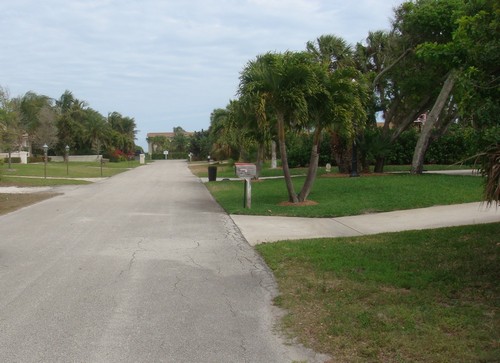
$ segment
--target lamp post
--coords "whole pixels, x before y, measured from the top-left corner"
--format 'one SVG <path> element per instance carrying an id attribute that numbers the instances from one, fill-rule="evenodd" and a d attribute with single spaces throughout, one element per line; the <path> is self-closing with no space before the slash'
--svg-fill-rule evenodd
<path id="1" fill-rule="evenodd" d="M 47 159 L 48 145 L 46 144 L 43 145 L 44 155 L 44 177 L 46 180 L 47 176 Z"/>
<path id="2" fill-rule="evenodd" d="M 67 177 L 69 174 L 69 148 L 70 150 L 69 145 L 66 145 L 65 149 L 66 153 L 66 159 L 67 173 Z"/>

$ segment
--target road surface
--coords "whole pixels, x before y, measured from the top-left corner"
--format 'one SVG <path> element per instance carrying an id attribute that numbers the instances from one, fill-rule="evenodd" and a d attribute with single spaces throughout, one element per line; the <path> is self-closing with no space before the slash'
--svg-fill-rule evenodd
<path id="1" fill-rule="evenodd" d="M 228 216 L 215 202 L 199 179 L 192 175 L 183 161 L 159 161 L 90 185 L 65 187 L 64 194 L 0 217 L 0 361 L 5 362 L 264 362 L 321 361 L 326 358 L 286 343 L 273 331 L 277 312 L 271 302 L 276 293 L 276 286 L 271 274 Z"/>

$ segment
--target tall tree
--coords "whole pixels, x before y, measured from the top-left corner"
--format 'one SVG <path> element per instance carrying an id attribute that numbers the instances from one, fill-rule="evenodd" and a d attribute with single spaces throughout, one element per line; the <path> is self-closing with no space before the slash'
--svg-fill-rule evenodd
<path id="1" fill-rule="evenodd" d="M 210 123 L 209 132 L 212 143 L 211 155 L 218 159 L 225 159 L 230 158 L 236 160 L 238 160 L 240 156 L 241 146 L 238 142 L 237 135 L 238 130 L 236 124 L 234 123 L 235 119 L 231 114 L 231 103 L 224 108 L 219 108 L 212 111 L 210 118 Z"/>
<path id="2" fill-rule="evenodd" d="M 33 142 L 39 147 L 43 146 L 42 141 L 38 141 L 37 133 L 42 121 L 46 126 L 50 123 L 55 123 L 55 114 L 53 111 L 53 106 L 52 101 L 48 96 L 36 94 L 35 92 L 29 91 L 17 102 L 19 109 L 21 127 L 28 136 L 30 150 Z M 49 140 L 43 141 L 43 143 L 53 143 L 54 136 L 52 134 Z M 44 133 L 46 133 L 47 127 L 43 127 Z"/>
<path id="3" fill-rule="evenodd" d="M 350 48 L 343 39 L 331 35 L 318 38 L 317 48 L 309 41 L 308 48 L 315 56 L 317 63 L 311 67 L 315 75 L 317 86 L 314 91 L 307 97 L 309 120 L 307 126 L 313 131 L 313 141 L 311 150 L 308 170 L 305 182 L 298 196 L 299 201 L 306 201 L 316 177 L 319 159 L 319 147 L 323 130 L 327 130 L 341 136 L 345 140 L 353 140 L 355 133 L 361 131 L 363 122 L 366 118 L 366 101 L 367 97 L 365 81 L 361 73 L 354 68 L 354 64 Z"/>
<path id="4" fill-rule="evenodd" d="M 263 106 L 261 110 L 271 109 L 276 119 L 278 139 L 285 181 L 288 193 L 289 201 L 295 203 L 300 202 L 292 182 L 288 162 L 286 142 L 286 129 L 292 126 L 296 127 L 307 122 L 308 115 L 307 98 L 314 90 L 317 84 L 311 69 L 312 59 L 310 54 L 303 52 L 287 52 L 285 53 L 266 53 L 249 62 L 241 73 L 240 80 L 239 94 L 258 97 Z"/>
<path id="5" fill-rule="evenodd" d="M 24 133 L 20 124 L 20 116 L 18 111 L 19 109 L 16 104 L 17 99 L 10 99 L 8 91 L 0 87 L 0 150 L 8 152 L 8 157 L 9 168 L 10 170 L 12 161 L 11 154 L 15 149 L 20 150 L 22 139 Z"/>
<path id="6" fill-rule="evenodd" d="M 174 135 L 171 144 L 173 151 L 178 152 L 185 153 L 189 147 L 189 139 L 186 134 L 186 132 L 182 127 L 178 126 L 173 128 Z"/>
<path id="7" fill-rule="evenodd" d="M 85 116 L 84 132 L 85 138 L 92 149 L 98 154 L 99 154 L 103 151 L 102 148 L 107 146 L 109 139 L 110 134 L 109 130 L 109 126 L 106 122 L 105 118 L 98 112 L 88 107 L 85 111 Z"/>
<path id="8" fill-rule="evenodd" d="M 57 149 L 62 153 L 67 145 L 71 148 L 71 150 L 77 151 L 83 147 L 84 142 L 84 130 L 83 126 L 85 117 L 85 111 L 87 104 L 83 101 L 76 99 L 70 91 L 66 90 L 56 102 L 56 107 L 58 114 L 56 123 L 59 143 L 58 141 Z"/>
<path id="9" fill-rule="evenodd" d="M 122 151 L 128 154 L 133 153 L 135 149 L 135 136 L 137 132 L 136 127 L 135 121 L 133 118 L 127 117 L 122 116 L 119 112 L 113 112 L 108 115 L 107 121 L 112 131 L 113 147 Z"/>
<path id="10" fill-rule="evenodd" d="M 324 67 L 326 67 L 328 73 L 332 74 L 338 70 L 347 67 L 354 66 L 353 52 L 351 46 L 342 38 L 331 34 L 320 36 L 314 41 L 308 41 L 306 44 L 307 51 L 312 54 L 315 60 Z M 348 137 L 337 129 L 331 129 L 331 138 L 332 152 L 340 171 L 346 173 L 350 171 L 351 149 L 351 143 L 350 139 L 352 135 L 348 135 Z"/>

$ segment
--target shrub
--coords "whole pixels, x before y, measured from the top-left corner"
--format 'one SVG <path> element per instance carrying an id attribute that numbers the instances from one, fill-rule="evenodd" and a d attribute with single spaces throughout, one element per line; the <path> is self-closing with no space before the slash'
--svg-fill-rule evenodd
<path id="1" fill-rule="evenodd" d="M 386 162 L 387 164 L 398 165 L 404 165 L 411 164 L 413 156 L 414 151 L 418 137 L 418 133 L 415 129 L 411 129 L 402 133 L 396 141 L 396 142 L 392 144 L 390 150 L 387 155 Z"/>
<path id="2" fill-rule="evenodd" d="M 11 157 L 11 163 L 21 163 L 21 158 L 19 157 Z M 3 162 L 7 163 L 9 162 L 9 158 L 8 157 L 3 159 Z"/>
<path id="3" fill-rule="evenodd" d="M 108 152 L 107 152 L 105 156 L 109 159 L 110 162 L 118 162 L 127 161 L 128 155 L 123 152 L 124 151 L 117 149 L 115 149 Z"/>
<path id="4" fill-rule="evenodd" d="M 466 158 L 468 153 L 466 145 L 464 128 L 457 125 L 453 125 L 448 132 L 443 135 L 438 139 L 431 143 L 427 151 L 425 158 L 425 162 L 431 164 L 451 164 L 456 163 Z"/>

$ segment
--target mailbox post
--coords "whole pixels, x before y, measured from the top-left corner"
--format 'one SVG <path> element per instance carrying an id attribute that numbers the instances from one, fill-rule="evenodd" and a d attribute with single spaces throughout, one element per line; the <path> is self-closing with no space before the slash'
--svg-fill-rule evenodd
<path id="1" fill-rule="evenodd" d="M 251 178 L 256 177 L 256 165 L 248 163 L 235 163 L 235 167 L 236 175 L 240 178 L 244 179 L 245 183 L 244 184 L 244 197 L 243 204 L 244 208 L 251 209 Z"/>

